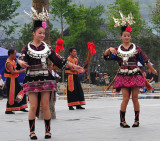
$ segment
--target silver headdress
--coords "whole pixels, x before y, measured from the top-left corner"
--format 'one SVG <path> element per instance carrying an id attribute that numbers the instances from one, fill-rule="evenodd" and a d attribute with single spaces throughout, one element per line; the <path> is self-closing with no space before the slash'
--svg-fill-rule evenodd
<path id="1" fill-rule="evenodd" d="M 125 26 L 128 22 L 128 25 L 131 25 L 136 22 L 133 20 L 133 18 L 132 13 L 128 14 L 128 17 L 125 17 L 121 11 L 119 11 L 121 18 L 122 19 L 118 19 L 113 17 L 115 23 L 114 27 Z"/>
<path id="2" fill-rule="evenodd" d="M 24 9 L 24 12 L 28 15 L 34 20 L 47 21 L 49 20 L 49 14 L 47 10 L 48 9 L 43 8 L 42 12 L 38 14 L 38 12 L 32 7 L 31 6 L 32 13 L 28 14 L 30 13 L 27 13 Z"/>

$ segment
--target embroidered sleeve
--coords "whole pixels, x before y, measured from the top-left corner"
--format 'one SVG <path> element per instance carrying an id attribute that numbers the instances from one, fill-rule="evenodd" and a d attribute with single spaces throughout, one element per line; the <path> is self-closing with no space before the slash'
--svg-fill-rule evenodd
<path id="1" fill-rule="evenodd" d="M 140 47 L 137 46 L 138 54 L 138 59 L 143 66 L 149 62 L 149 60 L 147 56 L 140 48 Z"/>
<path id="2" fill-rule="evenodd" d="M 65 59 L 61 57 L 61 56 L 54 52 L 52 48 L 50 48 L 51 50 L 51 54 L 49 55 L 49 59 L 59 68 L 65 68 L 68 63 L 69 62 Z"/>
<path id="3" fill-rule="evenodd" d="M 104 59 L 107 60 L 117 60 L 117 55 L 115 55 L 110 52 L 108 55 L 104 55 Z M 116 50 L 119 48 L 115 47 Z"/>
<path id="4" fill-rule="evenodd" d="M 17 65 L 16 70 L 20 70 L 21 68 L 21 67 L 17 62 Z"/>

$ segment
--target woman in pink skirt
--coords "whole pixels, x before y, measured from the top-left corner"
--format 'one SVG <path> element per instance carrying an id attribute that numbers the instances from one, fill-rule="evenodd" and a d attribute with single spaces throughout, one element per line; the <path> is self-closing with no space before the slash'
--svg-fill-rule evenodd
<path id="1" fill-rule="evenodd" d="M 129 26 L 122 26 L 121 29 L 122 30 L 121 34 L 121 38 L 123 43 L 118 47 L 113 48 L 111 47 L 105 51 L 104 56 L 105 60 L 114 60 L 118 62 L 120 68 L 119 68 L 117 77 L 115 79 L 113 87 L 117 89 L 121 89 L 122 91 L 123 99 L 121 104 L 120 115 L 120 126 L 124 128 L 130 128 L 130 126 L 126 123 L 125 118 L 126 109 L 130 98 L 131 92 L 132 94 L 132 99 L 134 107 L 135 115 L 135 120 L 132 126 L 133 127 L 139 127 L 139 120 L 140 106 L 138 101 L 138 97 L 139 87 L 141 87 L 145 86 L 145 79 L 141 72 L 140 71 L 139 67 L 137 66 L 137 62 L 140 61 L 143 65 L 146 64 L 148 68 L 150 68 L 154 74 L 157 74 L 157 71 L 153 68 L 144 52 L 140 49 L 140 47 L 130 42 L 131 40 L 131 34 L 132 28 Z"/>
<path id="2" fill-rule="evenodd" d="M 33 33 L 33 40 L 23 47 L 21 54 L 18 61 L 21 66 L 23 66 L 21 62 L 25 63 L 24 62 L 28 63 L 28 67 L 26 68 L 26 72 L 23 87 L 24 93 L 28 94 L 30 105 L 29 116 L 30 138 L 31 140 L 35 140 L 38 138 L 37 137 L 35 133 L 35 119 L 39 114 L 39 110 L 40 104 L 41 104 L 43 111 L 43 115 L 45 126 L 45 139 L 51 138 L 50 126 L 51 122 L 51 117 L 49 105 L 49 102 L 52 91 L 57 91 L 57 86 L 56 82 L 55 77 L 53 77 L 48 68 L 49 68 L 48 61 L 49 59 L 55 65 L 59 68 L 63 69 L 67 66 L 76 70 L 83 73 L 84 69 L 78 66 L 71 63 L 54 52 L 52 48 L 47 44 L 43 41 L 45 37 L 46 22 L 49 18 L 49 16 L 43 9 L 42 13 L 37 13 L 33 8 L 33 13 L 29 16 L 33 17 L 34 22 Z"/>

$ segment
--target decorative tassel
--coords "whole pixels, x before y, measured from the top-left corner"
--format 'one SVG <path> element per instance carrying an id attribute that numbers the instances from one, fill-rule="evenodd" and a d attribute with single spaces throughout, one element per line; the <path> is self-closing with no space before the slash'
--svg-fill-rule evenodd
<path id="1" fill-rule="evenodd" d="M 96 53 L 95 46 L 96 45 L 92 42 L 88 42 L 88 49 L 90 50 L 91 56 Z"/>
<path id="2" fill-rule="evenodd" d="M 55 52 L 57 53 L 61 51 L 59 50 L 63 50 L 64 52 L 64 48 L 63 45 L 64 41 L 61 39 L 57 39 Z"/>
<path id="3" fill-rule="evenodd" d="M 87 74 L 90 63 L 91 59 L 91 56 L 96 53 L 95 46 L 93 42 L 91 43 L 92 42 L 88 42 L 88 49 L 89 49 L 87 58 L 85 64 L 84 68 L 86 73 L 85 76 L 86 79 L 87 75 Z"/>

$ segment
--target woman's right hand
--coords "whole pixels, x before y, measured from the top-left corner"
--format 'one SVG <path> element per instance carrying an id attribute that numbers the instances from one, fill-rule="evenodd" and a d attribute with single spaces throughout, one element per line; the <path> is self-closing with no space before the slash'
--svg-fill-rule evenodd
<path id="1" fill-rule="evenodd" d="M 117 53 L 116 49 L 111 47 L 110 46 L 109 50 L 112 54 L 116 55 Z"/>

